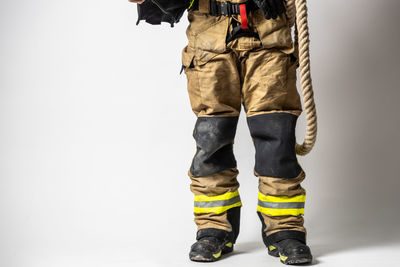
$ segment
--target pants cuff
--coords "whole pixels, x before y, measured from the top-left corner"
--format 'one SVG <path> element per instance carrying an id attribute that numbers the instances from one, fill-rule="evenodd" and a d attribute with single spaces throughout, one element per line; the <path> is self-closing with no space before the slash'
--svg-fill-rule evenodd
<path id="1" fill-rule="evenodd" d="M 269 245 L 276 243 L 285 239 L 295 239 L 300 241 L 306 244 L 306 236 L 305 232 L 290 230 L 286 230 L 288 231 L 281 231 L 277 232 L 265 237 L 265 238 L 264 242 Z"/>

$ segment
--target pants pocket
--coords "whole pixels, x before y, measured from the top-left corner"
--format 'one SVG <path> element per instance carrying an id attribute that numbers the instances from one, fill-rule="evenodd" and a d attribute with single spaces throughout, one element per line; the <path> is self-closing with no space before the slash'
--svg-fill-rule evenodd
<path id="1" fill-rule="evenodd" d="M 229 25 L 230 18 L 223 16 L 216 17 L 194 11 L 188 13 L 189 26 L 186 32 L 189 42 L 189 46 L 195 49 L 199 49 L 201 50 L 221 53 L 226 50 L 226 38 Z"/>
<path id="2" fill-rule="evenodd" d="M 188 84 L 188 91 L 193 112 L 198 116 L 237 116 L 240 111 L 241 98 L 240 91 L 240 79 L 237 74 L 235 61 L 232 60 L 232 56 L 228 53 L 217 53 L 198 49 L 195 50 L 187 45 L 182 52 L 182 60 L 187 78 Z"/>
<path id="3" fill-rule="evenodd" d="M 289 53 L 293 52 L 291 51 L 293 45 L 291 33 L 291 29 L 288 24 L 287 18 L 285 14 L 280 15 L 277 19 L 265 19 L 261 11 L 262 10 L 256 10 L 253 14 L 255 27 L 263 47 L 266 48 L 276 48 L 282 50 L 290 50 Z"/>

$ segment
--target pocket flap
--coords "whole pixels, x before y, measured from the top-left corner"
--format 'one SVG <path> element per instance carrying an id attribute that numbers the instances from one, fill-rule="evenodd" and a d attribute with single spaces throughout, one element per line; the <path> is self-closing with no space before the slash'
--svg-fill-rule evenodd
<path id="1" fill-rule="evenodd" d="M 183 49 L 182 54 L 182 64 L 185 68 L 190 67 L 193 63 L 193 66 L 200 66 L 205 64 L 213 58 L 219 54 L 220 53 L 218 53 L 196 49 L 196 50 L 188 46 L 187 46 Z"/>
<path id="2" fill-rule="evenodd" d="M 196 65 L 203 65 L 205 64 L 213 58 L 219 54 L 214 52 L 206 51 L 198 49 L 195 54 L 194 63 Z"/>

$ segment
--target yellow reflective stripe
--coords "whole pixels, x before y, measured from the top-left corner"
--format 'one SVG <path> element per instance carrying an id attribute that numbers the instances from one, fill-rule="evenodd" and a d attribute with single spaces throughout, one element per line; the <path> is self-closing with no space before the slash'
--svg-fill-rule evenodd
<path id="1" fill-rule="evenodd" d="M 227 200 L 240 195 L 237 189 L 235 192 L 229 192 L 221 195 L 215 196 L 197 195 L 194 196 L 194 201 L 212 201 L 223 200 Z"/>
<path id="2" fill-rule="evenodd" d="M 265 195 L 260 192 L 259 191 L 258 199 L 262 201 L 269 202 L 277 203 L 282 202 L 305 202 L 306 198 L 306 195 L 297 195 L 293 197 L 283 196 L 270 196 Z"/>
<path id="3" fill-rule="evenodd" d="M 304 215 L 304 208 L 300 209 L 274 209 L 257 206 L 257 211 L 261 212 L 267 215 L 276 216 L 280 216 L 291 215 L 296 216 L 300 215 Z"/>
<path id="4" fill-rule="evenodd" d="M 202 208 L 198 207 L 194 207 L 194 213 L 214 213 L 219 214 L 224 212 L 234 207 L 238 207 L 242 206 L 242 204 L 241 202 L 237 202 L 237 203 L 228 206 L 214 207 Z"/>

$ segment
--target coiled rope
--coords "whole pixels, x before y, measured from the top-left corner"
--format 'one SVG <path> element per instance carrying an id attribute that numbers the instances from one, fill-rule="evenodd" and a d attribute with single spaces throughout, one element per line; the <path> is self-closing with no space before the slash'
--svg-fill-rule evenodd
<path id="1" fill-rule="evenodd" d="M 299 65 L 301 89 L 306 115 L 306 132 L 304 140 L 302 144 L 296 144 L 296 154 L 304 156 L 309 153 L 312 149 L 316 141 L 317 133 L 317 116 L 314 98 L 310 67 L 310 63 L 309 46 L 310 42 L 309 37 L 308 23 L 307 6 L 307 0 L 287 0 L 286 11 L 290 26 L 291 27 L 295 26 L 295 38 L 294 42 L 296 55 L 299 59 Z"/>

